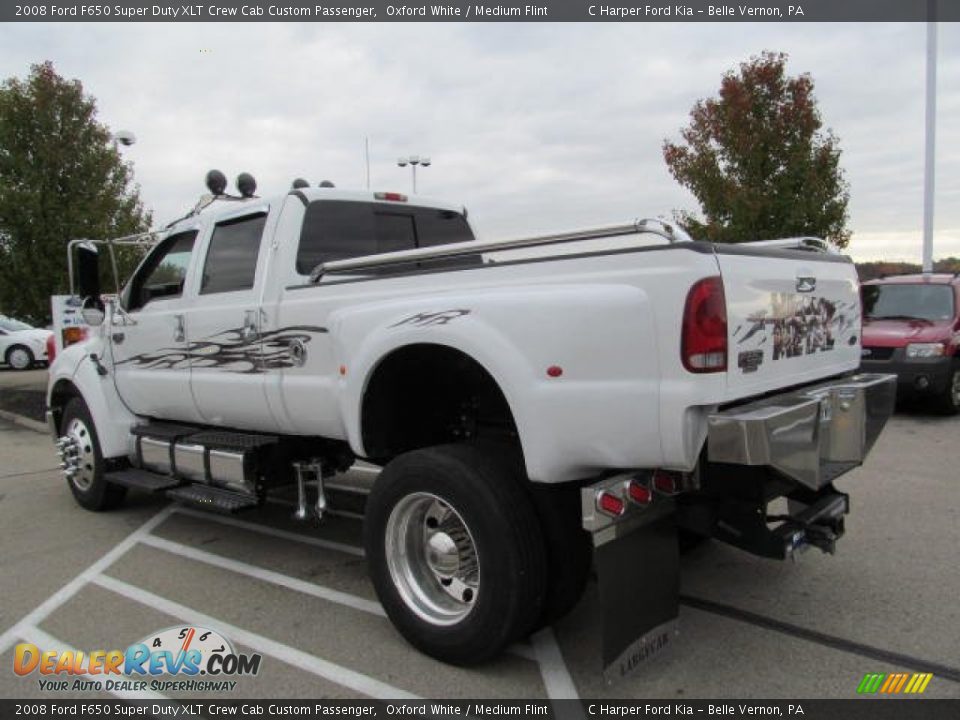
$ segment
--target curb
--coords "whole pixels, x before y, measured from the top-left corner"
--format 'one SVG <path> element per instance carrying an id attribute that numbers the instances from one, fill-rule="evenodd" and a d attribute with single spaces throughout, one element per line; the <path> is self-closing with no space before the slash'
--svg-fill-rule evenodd
<path id="1" fill-rule="evenodd" d="M 5 410 L 0 410 L 0 418 L 33 431 L 45 434 L 49 434 L 49 429 L 46 424 Z"/>

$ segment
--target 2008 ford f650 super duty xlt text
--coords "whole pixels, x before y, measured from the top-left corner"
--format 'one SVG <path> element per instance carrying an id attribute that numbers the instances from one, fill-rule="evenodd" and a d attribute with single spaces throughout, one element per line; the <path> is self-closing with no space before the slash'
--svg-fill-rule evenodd
<path id="1" fill-rule="evenodd" d="M 463 208 L 402 195 L 299 186 L 275 199 L 225 196 L 222 174 L 211 173 L 214 196 L 185 218 L 144 239 L 156 243 L 116 299 L 100 300 L 95 253 L 114 244 L 74 241 L 86 317 L 96 326 L 90 338 L 63 351 L 50 368 L 49 415 L 71 490 L 80 504 L 94 511 L 115 506 L 130 486 L 223 512 L 239 512 L 286 488 L 299 490 L 299 518 L 346 510 L 364 515 L 364 550 L 376 591 L 391 621 L 414 646 L 444 661 L 465 664 L 487 660 L 521 636 L 561 616 L 578 600 L 592 566 L 598 577 L 606 673 L 615 678 L 673 642 L 678 606 L 678 534 L 716 537 L 761 556 L 783 559 L 810 545 L 832 553 L 849 504 L 833 481 L 862 462 L 893 409 L 893 376 L 859 374 L 861 313 L 854 265 L 821 242 L 806 238 L 728 245 L 692 241 L 679 227 L 657 220 L 513 241 L 475 241 Z M 370 488 L 351 484 L 344 473 L 358 458 L 384 468 Z M 768 503 L 787 497 L 787 514 L 768 512 Z"/>

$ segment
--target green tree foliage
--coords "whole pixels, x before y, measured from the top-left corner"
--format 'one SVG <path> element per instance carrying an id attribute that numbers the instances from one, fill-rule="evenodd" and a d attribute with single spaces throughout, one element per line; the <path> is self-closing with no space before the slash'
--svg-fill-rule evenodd
<path id="1" fill-rule="evenodd" d="M 673 177 L 692 192 L 701 205 L 702 220 L 687 212 L 678 212 L 678 219 L 697 237 L 719 242 L 736 242 L 792 236 L 815 236 L 827 238 L 844 248 L 851 234 L 846 227 L 849 188 L 839 164 L 840 148 L 831 130 L 823 131 L 812 78 L 806 73 L 794 78 L 786 75 L 786 54 L 767 52 L 740 64 L 739 72 L 729 71 L 723 76 L 718 97 L 698 101 L 691 110 L 690 124 L 681 130 L 682 142 L 663 141 L 663 155 Z"/>
<path id="2" fill-rule="evenodd" d="M 49 62 L 33 66 L 27 79 L 9 78 L 0 85 L 0 313 L 39 323 L 50 321 L 50 295 L 68 292 L 66 243 L 75 238 L 108 238 L 139 232 L 148 228 L 151 218 L 142 205 L 130 165 L 123 162 L 112 141 L 110 129 L 98 121 L 95 100 L 84 92 L 79 80 L 64 80 Z M 124 258 L 126 266 L 134 258 Z"/>
<path id="3" fill-rule="evenodd" d="M 865 281 L 885 277 L 908 274 L 917 274 L 922 272 L 921 264 L 895 261 L 873 261 L 855 264 L 861 281 Z M 960 258 L 954 257 L 947 257 L 934 262 L 933 273 L 943 273 L 956 274 L 960 273 Z"/>

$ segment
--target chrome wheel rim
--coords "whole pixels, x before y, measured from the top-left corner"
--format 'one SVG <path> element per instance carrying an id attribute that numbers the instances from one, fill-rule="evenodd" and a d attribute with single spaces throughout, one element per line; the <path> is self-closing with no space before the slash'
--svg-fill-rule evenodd
<path id="1" fill-rule="evenodd" d="M 92 487 L 95 475 L 96 459 L 93 445 L 94 441 L 89 429 L 81 418 L 72 418 L 68 424 L 64 436 L 59 444 L 65 474 L 68 480 L 81 492 L 86 492 Z"/>
<path id="2" fill-rule="evenodd" d="M 479 561 L 473 536 L 460 515 L 449 503 L 431 493 L 415 493 L 405 497 L 393 508 L 387 523 L 385 539 L 386 560 L 392 581 L 407 607 L 419 617 L 432 625 L 447 626 L 459 622 L 471 612 L 476 603 L 479 592 Z"/>
<path id="3" fill-rule="evenodd" d="M 9 363 L 14 369 L 21 370 L 26 369 L 31 363 L 31 359 L 29 353 L 25 350 L 21 348 L 17 348 L 12 350 L 9 357 Z"/>

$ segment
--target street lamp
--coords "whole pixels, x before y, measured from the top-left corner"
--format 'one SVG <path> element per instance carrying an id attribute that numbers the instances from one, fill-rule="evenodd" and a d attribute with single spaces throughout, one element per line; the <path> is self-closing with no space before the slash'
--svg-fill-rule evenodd
<path id="1" fill-rule="evenodd" d="M 427 157 L 422 158 L 417 155 L 411 155 L 408 157 L 402 157 L 398 159 L 397 164 L 401 168 L 410 165 L 412 172 L 412 186 L 413 194 L 417 193 L 416 184 L 416 170 L 417 166 L 427 167 L 431 165 L 431 160 Z"/>
<path id="2" fill-rule="evenodd" d="M 110 136 L 115 149 L 119 149 L 119 145 L 127 147 L 134 145 L 136 142 L 136 137 L 133 132 L 126 130 L 121 130 Z"/>

